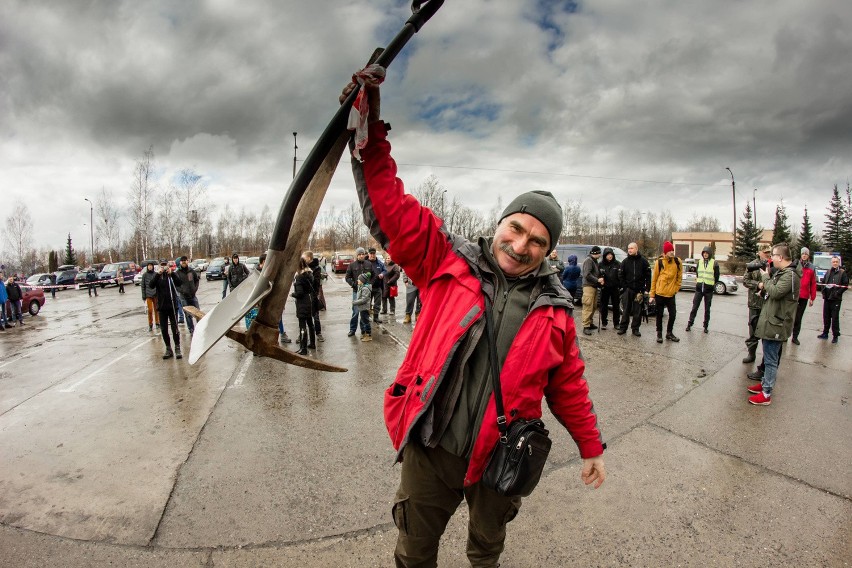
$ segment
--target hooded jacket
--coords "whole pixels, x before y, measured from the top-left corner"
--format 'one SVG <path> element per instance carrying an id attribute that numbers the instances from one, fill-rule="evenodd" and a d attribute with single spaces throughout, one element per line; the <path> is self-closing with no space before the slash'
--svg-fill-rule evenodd
<path id="1" fill-rule="evenodd" d="M 791 334 L 798 302 L 800 283 L 802 271 L 801 266 L 792 264 L 785 268 L 774 271 L 772 275 L 762 273 L 761 278 L 766 296 L 754 333 L 756 337 L 776 341 L 786 341 Z"/>
<path id="2" fill-rule="evenodd" d="M 156 288 L 151 286 L 151 282 L 155 274 L 155 271 L 149 271 L 146 265 L 141 281 L 141 288 L 142 296 L 143 300 L 156 297 Z"/>
<path id="3" fill-rule="evenodd" d="M 674 297 L 680 288 L 682 277 L 682 265 L 680 260 L 676 257 L 670 258 L 662 254 L 654 264 L 649 297 L 653 298 L 658 295 L 662 297 Z"/>
<path id="4" fill-rule="evenodd" d="M 600 284 L 598 280 L 600 277 L 600 269 L 598 261 L 596 260 L 590 255 L 584 261 L 582 268 L 582 287 L 588 287 L 601 288 Z"/>
<path id="5" fill-rule="evenodd" d="M 248 269 L 243 262 L 234 263 L 232 258 L 227 271 L 227 279 L 230 290 L 232 290 L 238 286 L 242 281 L 246 279 L 249 275 Z"/>
<path id="6" fill-rule="evenodd" d="M 604 249 L 599 266 L 601 276 L 604 278 L 604 287 L 617 290 L 621 287 L 620 271 L 621 263 L 616 259 L 612 248 L 608 247 Z M 611 259 L 607 258 L 611 255 Z"/>
<path id="7" fill-rule="evenodd" d="M 363 164 L 353 159 L 353 169 L 366 222 L 374 236 L 421 289 L 424 299 L 423 308 L 412 336 L 410 346 L 393 382 L 385 392 L 384 411 L 386 427 L 399 459 L 415 425 L 428 410 L 442 384 L 447 380 L 447 389 L 455 385 L 470 353 L 459 348 L 476 343 L 484 332 L 485 293 L 493 297 L 495 287 L 483 274 L 481 245 L 447 233 L 442 221 L 413 197 L 405 194 L 402 181 L 396 178 L 396 166 L 391 157 L 385 124 L 377 122 L 369 126 L 369 142 L 361 152 Z M 500 378 L 508 423 L 523 418 L 540 418 L 543 397 L 559 421 L 569 430 L 584 459 L 600 455 L 604 448 L 586 383 L 568 296 L 549 269 L 544 277 L 536 279 L 526 316 L 512 339 L 502 367 Z M 472 447 L 464 484 L 468 486 L 478 481 L 499 438 L 493 395 L 490 396 Z"/>
<path id="8" fill-rule="evenodd" d="M 572 254 L 568 256 L 567 261 L 568 263 L 561 275 L 561 279 L 564 287 L 573 295 L 576 291 L 580 281 L 581 274 L 581 270 L 577 263 L 577 256 Z"/>
<path id="9" fill-rule="evenodd" d="M 198 272 L 188 265 L 185 269 L 179 265 L 175 273 L 180 281 L 180 285 L 178 287 L 178 292 L 183 298 L 188 300 L 195 297 L 199 284 L 199 277 Z"/>
<path id="10" fill-rule="evenodd" d="M 309 266 L 308 270 L 304 270 L 297 273 L 293 285 L 293 292 L 291 295 L 295 300 L 297 318 L 310 318 L 313 314 L 314 284 L 313 273 Z"/>
<path id="11" fill-rule="evenodd" d="M 8 301 L 12 302 L 16 302 L 22 300 L 23 296 L 22 290 L 18 282 L 14 281 L 13 282 L 4 284 L 7 297 Z M 5 309 L 5 301 L 2 308 Z"/>

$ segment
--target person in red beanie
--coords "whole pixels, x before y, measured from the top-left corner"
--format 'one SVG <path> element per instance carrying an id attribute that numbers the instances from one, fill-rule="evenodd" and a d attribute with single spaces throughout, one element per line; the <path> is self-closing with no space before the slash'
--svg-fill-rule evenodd
<path id="1" fill-rule="evenodd" d="M 679 338 L 673 334 L 673 328 L 676 317 L 676 305 L 675 296 L 680 288 L 682 277 L 682 262 L 675 256 L 673 244 L 667 240 L 663 246 L 663 253 L 654 264 L 649 298 L 649 302 L 656 304 L 657 343 L 663 343 L 662 328 L 663 309 L 668 309 L 668 317 L 666 339 L 673 342 L 679 342 Z"/>

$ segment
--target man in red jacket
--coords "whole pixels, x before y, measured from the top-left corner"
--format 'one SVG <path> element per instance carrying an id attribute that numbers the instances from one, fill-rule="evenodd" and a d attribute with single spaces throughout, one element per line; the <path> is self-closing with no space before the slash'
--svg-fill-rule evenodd
<path id="1" fill-rule="evenodd" d="M 800 254 L 800 262 L 802 269 L 802 273 L 798 303 L 792 331 L 792 343 L 798 345 L 800 344 L 798 337 L 801 327 L 802 318 L 806 307 L 812 306 L 816 297 L 817 288 L 815 271 L 813 265 L 810 261 L 810 252 L 808 248 L 802 247 Z"/>
<path id="2" fill-rule="evenodd" d="M 500 495 L 480 481 L 499 436 L 489 360 L 490 345 L 485 328 L 486 295 L 495 321 L 494 346 L 500 366 L 500 383 L 508 421 L 541 418 L 542 399 L 571 434 L 583 459 L 582 480 L 599 488 L 606 476 L 602 455 L 604 448 L 589 395 L 571 310 L 570 297 L 545 259 L 557 242 L 562 228 L 562 210 L 550 192 L 534 191 L 517 196 L 502 213 L 493 239 L 481 238 L 475 243 L 448 232 L 441 219 L 405 192 L 390 153 L 386 125 L 379 120 L 379 88 L 368 80 L 366 88 L 369 104 L 369 133 L 367 146 L 359 150 L 363 163 L 353 159 L 353 170 L 365 219 L 373 235 L 423 292 L 423 308 L 402 365 L 385 394 L 385 423 L 403 468 L 392 515 L 399 532 L 395 553 L 396 566 L 436 566 L 439 540 L 462 498 L 467 501 L 470 515 L 467 555 L 472 567 L 496 566 L 504 545 L 507 523 L 516 516 L 522 499 Z M 344 88 L 343 100 L 353 87 Z"/>

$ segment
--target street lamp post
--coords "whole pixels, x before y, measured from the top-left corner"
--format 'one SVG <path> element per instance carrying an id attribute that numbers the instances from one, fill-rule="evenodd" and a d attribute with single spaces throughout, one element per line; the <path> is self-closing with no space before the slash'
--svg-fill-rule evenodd
<path id="1" fill-rule="evenodd" d="M 90 264 L 94 264 L 95 260 L 94 256 L 93 235 L 93 204 L 87 197 L 83 199 L 90 203 L 90 233 L 91 255 L 91 260 Z"/>
<path id="2" fill-rule="evenodd" d="M 735 184 L 734 175 L 730 168 L 726 167 L 725 169 L 730 173 L 732 181 L 732 199 L 733 197 L 732 205 L 733 215 L 732 238 L 732 251 L 731 256 L 733 257 L 735 252 L 736 244 L 736 201 Z"/>
<path id="3" fill-rule="evenodd" d="M 755 227 L 757 227 L 756 208 L 756 194 L 757 188 L 753 188 L 753 214 Z"/>
<path id="4" fill-rule="evenodd" d="M 441 195 L 441 215 L 442 221 L 445 217 L 445 195 L 447 191 L 446 189 L 443 189 Z"/>
<path id="5" fill-rule="evenodd" d="M 297 132 L 293 132 L 294 140 L 294 148 L 293 169 L 293 178 L 295 179 L 296 172 L 296 168 L 297 160 L 296 151 L 298 148 L 297 143 L 296 145 L 297 139 Z"/>

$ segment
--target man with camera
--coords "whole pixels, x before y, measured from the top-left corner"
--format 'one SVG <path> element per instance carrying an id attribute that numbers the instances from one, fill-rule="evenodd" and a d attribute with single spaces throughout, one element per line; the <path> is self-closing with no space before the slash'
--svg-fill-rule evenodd
<path id="1" fill-rule="evenodd" d="M 180 257 L 180 264 L 175 273 L 180 281 L 178 286 L 179 298 L 182 307 L 192 306 L 200 310 L 200 306 L 196 295 L 199 285 L 199 275 L 197 271 L 188 265 L 188 257 L 184 255 Z M 188 312 L 185 312 L 187 326 L 191 335 L 194 333 L 194 320 Z"/>
<path id="2" fill-rule="evenodd" d="M 499 380 L 509 429 L 517 422 L 540 418 L 543 398 L 577 443 L 583 460 L 582 480 L 600 487 L 606 476 L 602 455 L 604 448 L 583 373 L 569 296 L 545 258 L 554 247 L 562 228 L 562 210 L 550 192 L 536 191 L 518 195 L 502 212 L 493 238 L 480 237 L 475 243 L 449 233 L 442 220 L 403 189 L 387 140 L 388 127 L 379 120 L 379 85 L 370 76 L 364 78 L 369 110 L 368 139 L 352 165 L 365 220 L 375 238 L 423 291 L 426 300 L 403 363 L 385 395 L 385 422 L 402 467 L 400 484 L 394 500 L 393 519 L 399 531 L 395 554 L 395 566 L 436 566 L 440 536 L 463 498 L 469 506 L 467 555 L 472 567 L 496 566 L 504 545 L 507 523 L 516 517 L 522 498 L 502 495 L 481 479 L 500 437 L 492 380 Z M 491 356 L 497 362 L 493 369 L 500 379 L 492 377 Z M 355 86 L 345 88 L 342 101 Z"/>
<path id="3" fill-rule="evenodd" d="M 756 351 L 759 341 L 755 334 L 755 330 L 764 301 L 764 293 L 759 286 L 761 279 L 760 271 L 767 266 L 771 268 L 770 259 L 771 246 L 764 244 L 758 247 L 758 258 L 746 265 L 746 270 L 743 280 L 743 284 L 748 290 L 748 301 L 749 317 L 748 321 L 749 337 L 744 341 L 749 352 L 742 362 L 748 364 L 756 361 Z M 755 373 L 749 374 L 750 378 L 758 379 L 762 377 L 764 366 L 762 361 Z"/>
<path id="4" fill-rule="evenodd" d="M 181 359 L 180 337 L 177 324 L 177 314 L 179 303 L 178 288 L 181 284 L 180 280 L 171 267 L 166 262 L 162 262 L 151 281 L 150 286 L 156 290 L 156 299 L 160 322 L 160 329 L 166 349 L 163 359 L 169 359 L 173 357 Z M 173 353 L 169 334 L 169 326 L 174 339 L 175 349 Z"/>
<path id="5" fill-rule="evenodd" d="M 774 269 L 771 273 L 768 264 L 758 270 L 760 277 L 758 288 L 765 296 L 754 334 L 762 340 L 763 353 L 765 369 L 760 383 L 751 386 L 746 389 L 754 395 L 747 400 L 754 405 L 767 406 L 771 404 L 771 395 L 775 382 L 781 355 L 781 347 L 791 335 L 793 323 L 798 302 L 800 283 L 802 273 L 801 266 L 793 264 L 789 246 L 782 243 L 773 247 L 771 256 Z"/>

